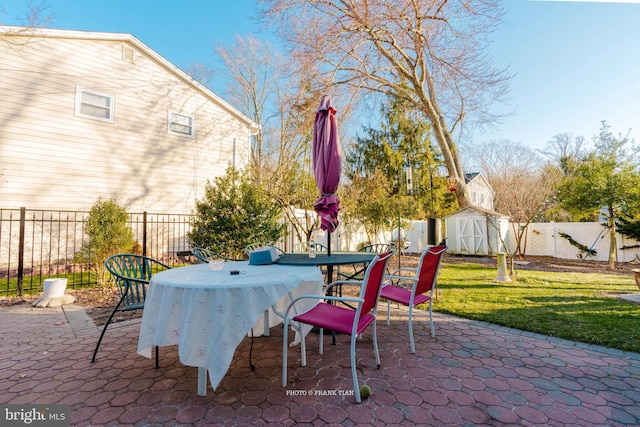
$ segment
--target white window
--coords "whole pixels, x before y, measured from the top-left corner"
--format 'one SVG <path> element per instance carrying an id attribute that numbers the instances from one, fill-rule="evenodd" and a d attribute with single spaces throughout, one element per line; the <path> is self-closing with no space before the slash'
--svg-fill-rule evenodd
<path id="1" fill-rule="evenodd" d="M 195 119 L 193 116 L 181 114 L 174 112 L 169 111 L 168 129 L 169 133 L 173 134 L 193 137 L 195 134 Z"/>
<path id="2" fill-rule="evenodd" d="M 76 88 L 76 99 L 75 112 L 76 116 L 86 117 L 111 122 L 114 120 L 114 96 L 104 94 L 78 87 Z"/>

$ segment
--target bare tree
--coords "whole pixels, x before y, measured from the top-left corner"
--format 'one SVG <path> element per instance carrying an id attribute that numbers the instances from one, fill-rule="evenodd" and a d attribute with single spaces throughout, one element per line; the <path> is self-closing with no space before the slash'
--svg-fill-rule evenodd
<path id="1" fill-rule="evenodd" d="M 488 142 L 476 148 L 476 156 L 481 169 L 496 192 L 494 207 L 496 211 L 509 215 L 511 220 L 511 227 L 515 240 L 515 248 L 508 248 L 511 262 L 516 254 L 522 259 L 526 250 L 526 242 L 525 238 L 529 225 L 545 206 L 551 196 L 556 193 L 562 177 L 560 170 L 547 164 L 543 160 L 536 152 L 521 144 L 506 140 Z"/>
<path id="2" fill-rule="evenodd" d="M 189 66 L 185 70 L 185 72 L 197 81 L 206 87 L 210 87 L 214 80 L 216 76 L 216 72 L 210 67 L 198 62 L 195 62 Z"/>
<path id="3" fill-rule="evenodd" d="M 234 45 L 229 47 L 220 46 L 215 50 L 226 66 L 224 71 L 228 78 L 227 96 L 232 104 L 236 105 L 248 116 L 261 125 L 261 130 L 254 141 L 251 164 L 254 175 L 269 191 L 272 197 L 277 200 L 293 224 L 300 240 L 308 240 L 315 225 L 316 215 L 303 218 L 296 214 L 294 207 L 311 208 L 317 196 L 311 170 L 311 143 L 315 108 L 319 98 L 306 84 L 308 80 L 303 69 L 291 70 L 288 60 L 269 43 L 249 36 L 236 38 Z"/>
<path id="4" fill-rule="evenodd" d="M 450 175 L 458 181 L 456 196 L 461 208 L 472 204 L 464 182 L 464 170 L 455 140 L 461 133 L 463 124 L 473 119 L 483 122 L 493 119 L 488 112 L 488 105 L 504 95 L 509 77 L 504 70 L 495 69 L 484 54 L 489 35 L 500 21 L 503 13 L 498 0 L 264 0 L 261 19 L 266 24 L 272 25 L 289 46 L 291 55 L 299 64 L 320 63 L 314 84 L 324 85 L 333 84 L 368 93 L 382 93 L 407 100 L 428 119 Z"/>
<path id="5" fill-rule="evenodd" d="M 21 27 L 15 27 L 15 31 L 19 32 L 26 36 L 36 36 L 38 28 L 43 28 L 47 26 L 55 19 L 55 15 L 52 11 L 50 6 L 47 1 L 36 2 L 32 0 L 25 1 L 25 11 L 23 16 L 19 18 Z M 14 43 L 25 44 L 31 41 L 31 37 L 17 38 L 5 38 L 0 35 L 0 40 L 10 43 Z M 3 13 L 2 5 L 0 2 L 0 18 Z M 3 21 L 0 19 L 0 28 L 3 28 Z"/>
<path id="6" fill-rule="evenodd" d="M 238 107 L 248 116 L 263 127 L 256 137 L 252 153 L 252 166 L 258 171 L 262 169 L 264 150 L 264 135 L 266 122 L 277 115 L 277 111 L 270 117 L 266 117 L 268 102 L 275 92 L 282 77 L 282 66 L 278 66 L 283 60 L 272 45 L 251 36 L 243 37 L 237 36 L 234 45 L 227 47 L 221 45 L 216 48 L 216 53 L 225 64 L 225 73 L 232 84 L 228 84 L 226 92 L 230 102 Z"/>
<path id="7" fill-rule="evenodd" d="M 574 137 L 570 132 L 554 135 L 553 139 L 546 143 L 545 149 L 538 151 L 543 155 L 548 158 L 551 162 L 562 170 L 565 175 L 571 175 L 578 163 L 580 158 L 583 154 L 583 145 L 585 142 L 585 138 L 581 136 Z"/>

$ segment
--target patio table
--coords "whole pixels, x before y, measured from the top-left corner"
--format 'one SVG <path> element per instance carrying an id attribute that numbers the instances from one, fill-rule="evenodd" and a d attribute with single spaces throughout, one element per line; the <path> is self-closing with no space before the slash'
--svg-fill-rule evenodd
<path id="1" fill-rule="evenodd" d="M 291 299 L 303 294 L 318 294 L 322 292 L 323 279 L 319 269 L 310 266 L 260 265 L 250 265 L 247 261 L 237 262 L 226 262 L 220 271 L 212 271 L 207 263 L 168 270 L 155 274 L 151 279 L 143 313 L 137 352 L 150 359 L 153 346 L 178 345 L 179 361 L 185 365 L 198 367 L 198 395 L 206 395 L 207 371 L 214 391 L 229 368 L 236 348 L 251 330 L 255 336 L 268 335 L 268 328 L 282 322 L 281 317 L 268 315 L 284 310 Z M 302 310 L 310 309 L 314 302 L 310 301 L 305 305 L 298 306 Z M 239 271 L 241 274 L 232 275 L 231 270 Z"/>
<path id="2" fill-rule="evenodd" d="M 293 254 L 289 253 L 283 254 L 276 260 L 276 263 L 281 265 L 302 266 L 327 266 L 328 278 L 329 284 L 333 279 L 333 266 L 345 265 L 368 264 L 378 254 L 366 252 L 357 252 L 337 251 L 330 254 L 321 252 L 316 254 L 316 257 L 312 258 L 307 254 Z"/>

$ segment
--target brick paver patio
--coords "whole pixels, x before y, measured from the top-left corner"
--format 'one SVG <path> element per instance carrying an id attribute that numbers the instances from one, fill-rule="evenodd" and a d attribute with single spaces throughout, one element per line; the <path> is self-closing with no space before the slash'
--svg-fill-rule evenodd
<path id="1" fill-rule="evenodd" d="M 405 308 L 396 308 L 390 327 L 380 315 L 378 324 L 382 369 L 375 368 L 370 332 L 359 341 L 357 351 L 359 380 L 374 390 L 370 398 L 357 405 L 351 391 L 348 337 L 338 335 L 338 345 L 331 346 L 331 335 L 325 335 L 325 355 L 317 355 L 317 333 L 308 337 L 308 367 L 301 367 L 299 348 L 290 351 L 288 388 L 280 387 L 282 330 L 274 327 L 271 336 L 255 339 L 253 353 L 254 372 L 249 369 L 249 338 L 245 339 L 236 352 L 233 364 L 215 392 L 209 387 L 206 398 L 197 396 L 197 369 L 180 364 L 176 347 L 161 348 L 160 369 L 153 368 L 153 361 L 135 354 L 140 320 L 114 325 L 107 333 L 96 363 L 89 362 L 99 332 L 82 308 L 72 304 L 57 308 L 12 307 L 0 309 L 0 404 L 68 404 L 71 426 L 278 425 L 408 426 L 413 425 L 452 426 L 625 426 L 640 425 L 640 355 L 580 344 L 435 313 L 436 337 L 431 337 L 425 313 L 417 312 L 415 356 L 409 349 Z"/>

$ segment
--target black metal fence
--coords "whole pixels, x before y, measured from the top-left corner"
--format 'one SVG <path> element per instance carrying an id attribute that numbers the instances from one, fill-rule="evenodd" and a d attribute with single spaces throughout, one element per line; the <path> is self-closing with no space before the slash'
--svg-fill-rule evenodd
<path id="1" fill-rule="evenodd" d="M 37 291 L 42 290 L 45 279 L 53 277 L 67 277 L 68 287 L 73 288 L 96 284 L 96 278 L 91 272 L 90 265 L 76 259 L 85 238 L 84 228 L 89 212 L 33 210 L 21 209 L 0 209 L 0 295 Z M 159 214 L 143 212 L 129 214 L 129 222 L 141 253 L 160 260 L 171 265 L 182 264 L 192 261 L 187 235 L 190 230 L 192 215 L 180 214 Z"/>

